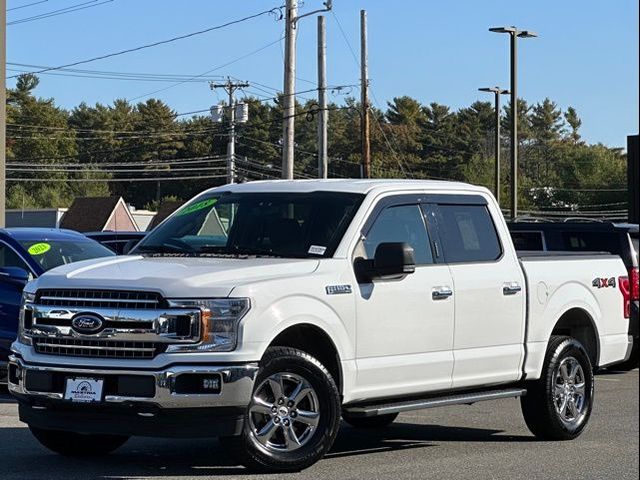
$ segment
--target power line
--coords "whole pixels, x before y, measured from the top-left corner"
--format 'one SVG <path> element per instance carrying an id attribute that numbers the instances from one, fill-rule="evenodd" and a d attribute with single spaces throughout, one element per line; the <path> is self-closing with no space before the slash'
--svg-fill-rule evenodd
<path id="1" fill-rule="evenodd" d="M 227 176 L 223 174 L 224 175 L 207 175 L 193 176 L 171 177 L 151 177 L 129 178 L 107 178 L 103 179 L 89 178 L 42 178 L 38 179 L 22 178 L 7 178 L 7 182 L 106 182 L 110 183 L 123 182 L 145 182 L 149 181 L 153 182 L 162 181 L 175 181 L 224 178 Z"/>
<path id="2" fill-rule="evenodd" d="M 48 2 L 48 0 L 41 0 L 39 1 L 33 2 L 31 3 L 16 7 L 9 8 L 6 10 L 7 12 L 21 9 L 29 7 Z"/>
<path id="3" fill-rule="evenodd" d="M 162 161 L 151 160 L 146 162 L 130 162 L 124 161 L 116 162 L 82 163 L 52 164 L 38 164 L 14 162 L 7 163 L 7 166 L 14 167 L 19 167 L 27 165 L 34 168 L 43 167 L 74 167 L 85 168 L 95 166 L 96 168 L 105 167 L 141 166 L 170 166 L 176 164 L 184 165 L 189 164 L 214 163 L 225 161 L 226 157 L 221 155 L 216 155 L 212 156 L 190 157 L 169 159 Z"/>
<path id="4" fill-rule="evenodd" d="M 179 81 L 169 86 L 128 99 L 129 102 L 135 100 L 162 92 L 183 84 L 205 76 L 213 72 L 221 69 L 245 59 L 254 55 L 278 43 L 279 39 L 274 42 L 271 42 L 259 48 L 237 58 L 209 70 L 198 75 L 196 75 L 187 80 Z"/>
<path id="5" fill-rule="evenodd" d="M 279 20 L 282 16 L 281 11 L 282 7 L 276 7 L 267 10 L 219 25 L 202 30 L 143 45 L 136 47 L 127 49 L 82 60 L 58 66 L 39 70 L 31 73 L 38 74 L 75 66 L 126 54 L 166 44 L 207 33 L 237 24 L 266 15 L 278 14 Z M 8 79 L 17 77 L 17 75 L 7 77 Z"/>
<path id="6" fill-rule="evenodd" d="M 90 0 L 90 1 L 74 5 L 42 14 L 29 17 L 9 22 L 7 22 L 7 26 L 12 25 L 21 24 L 57 16 L 69 13 L 96 7 L 102 5 L 113 2 L 115 0 L 105 0 L 99 3 L 94 3 L 99 0 Z"/>

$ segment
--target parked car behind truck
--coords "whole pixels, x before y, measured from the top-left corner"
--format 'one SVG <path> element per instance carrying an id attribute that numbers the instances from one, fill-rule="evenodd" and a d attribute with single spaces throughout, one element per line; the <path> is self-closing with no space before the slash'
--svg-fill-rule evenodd
<path id="1" fill-rule="evenodd" d="M 19 339 L 13 346 L 8 387 L 18 400 L 20 416 L 40 442 L 53 451 L 68 455 L 92 455 L 114 451 L 132 435 L 219 437 L 251 468 L 270 471 L 292 471 L 310 466 L 327 452 L 337 435 L 341 417 L 355 427 L 381 426 L 392 422 L 401 411 L 519 396 L 526 424 L 539 439 L 564 440 L 576 438 L 587 425 L 594 403 L 593 368 L 622 361 L 629 352 L 627 309 L 630 297 L 623 295 L 628 273 L 619 257 L 606 254 L 559 256 L 517 256 L 497 203 L 486 189 L 458 183 L 415 181 L 334 180 L 257 182 L 213 188 L 193 199 L 150 233 L 130 255 L 63 267 L 30 282 L 25 290 Z"/>
<path id="2" fill-rule="evenodd" d="M 30 279 L 37 278 L 46 271 L 61 265 L 76 261 L 110 256 L 114 255 L 110 250 L 74 231 L 43 228 L 9 228 L 0 230 L 0 383 L 6 376 L 6 366 L 12 342 L 17 338 L 18 319 L 23 288 Z"/>
<path id="3" fill-rule="evenodd" d="M 554 222 L 539 221 L 519 221 L 509 223 L 512 239 L 517 250 L 525 251 L 606 252 L 620 256 L 626 266 L 629 278 L 630 314 L 629 334 L 633 337 L 634 344 L 631 356 L 628 360 L 615 366 L 619 370 L 630 370 L 638 367 L 640 359 L 640 317 L 639 300 L 640 296 L 638 252 L 640 252 L 639 243 L 639 229 L 638 224 L 585 221 Z"/>

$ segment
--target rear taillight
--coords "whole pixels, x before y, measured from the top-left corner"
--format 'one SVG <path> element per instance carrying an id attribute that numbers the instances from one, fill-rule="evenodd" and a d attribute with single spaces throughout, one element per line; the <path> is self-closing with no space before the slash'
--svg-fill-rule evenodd
<path id="1" fill-rule="evenodd" d="M 631 294 L 629 277 L 625 276 L 618 277 L 619 288 L 622 293 L 623 297 L 623 302 L 624 318 L 630 318 L 631 300 Z"/>
<path id="2" fill-rule="evenodd" d="M 640 296 L 639 279 L 640 274 L 639 273 L 639 269 L 640 268 L 636 267 L 631 269 L 629 273 L 630 285 L 630 297 L 631 301 L 638 301 Z"/>

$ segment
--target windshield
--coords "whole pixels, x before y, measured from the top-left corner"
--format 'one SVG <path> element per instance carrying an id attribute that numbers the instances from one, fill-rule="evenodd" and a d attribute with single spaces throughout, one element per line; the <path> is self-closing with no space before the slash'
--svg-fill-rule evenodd
<path id="1" fill-rule="evenodd" d="M 83 260 L 103 257 L 114 256 L 114 252 L 96 242 L 88 240 L 60 240 L 43 241 L 39 240 L 23 241 L 20 242 L 33 260 L 40 264 L 42 268 L 46 271 L 62 265 Z"/>
<path id="2" fill-rule="evenodd" d="M 254 193 L 250 194 L 216 193 L 201 195 L 183 207 L 164 223 L 151 232 L 135 249 L 135 253 L 203 255 L 258 255 L 299 258 L 332 256 L 362 200 L 363 195 L 332 192 L 314 192 L 310 193 Z"/>

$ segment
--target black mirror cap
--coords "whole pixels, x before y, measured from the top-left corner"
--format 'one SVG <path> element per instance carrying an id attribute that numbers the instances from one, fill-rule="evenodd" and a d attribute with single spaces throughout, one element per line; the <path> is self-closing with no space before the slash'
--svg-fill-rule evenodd
<path id="1" fill-rule="evenodd" d="M 407 243 L 401 242 L 389 242 L 379 244 L 375 252 L 373 263 L 373 268 L 377 276 L 381 278 L 386 277 L 401 276 L 413 273 L 415 272 L 415 255 L 413 247 Z"/>

